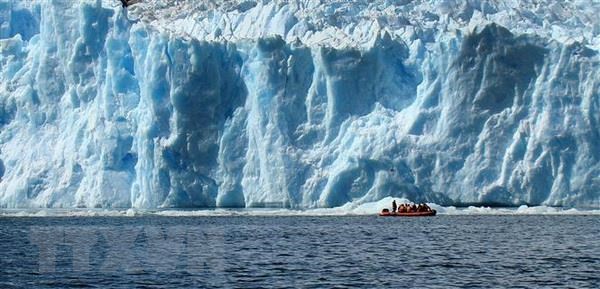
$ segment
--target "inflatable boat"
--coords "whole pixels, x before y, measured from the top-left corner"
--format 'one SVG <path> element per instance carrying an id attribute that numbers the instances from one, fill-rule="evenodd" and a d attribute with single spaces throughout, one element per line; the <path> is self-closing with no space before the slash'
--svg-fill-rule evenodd
<path id="1" fill-rule="evenodd" d="M 391 212 L 386 209 L 379 213 L 379 216 L 392 217 L 416 217 L 431 216 L 435 216 L 436 214 L 436 210 L 434 210 L 423 212 L 405 212 L 407 213 Z"/>

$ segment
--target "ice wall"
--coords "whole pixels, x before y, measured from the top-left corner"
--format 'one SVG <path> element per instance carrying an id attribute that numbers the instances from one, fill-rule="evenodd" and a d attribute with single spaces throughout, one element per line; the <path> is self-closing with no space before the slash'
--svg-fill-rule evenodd
<path id="1" fill-rule="evenodd" d="M 454 5 L 429 7 L 438 14 L 426 14 L 420 5 L 395 20 L 372 21 L 362 16 L 369 11 L 399 11 L 406 3 L 348 6 L 311 1 L 269 2 L 248 1 L 214 7 L 171 6 L 162 1 L 150 1 L 126 11 L 113 1 L 0 1 L 0 207 L 283 207 L 304 208 L 340 206 L 350 202 L 372 202 L 391 196 L 447 204 L 534 205 L 600 207 L 600 87 L 597 22 L 564 24 L 582 30 L 581 38 L 567 41 L 561 29 L 534 25 L 536 15 L 523 14 L 533 22 L 530 30 L 496 25 L 500 8 L 464 2 L 460 11 L 449 10 Z"/>

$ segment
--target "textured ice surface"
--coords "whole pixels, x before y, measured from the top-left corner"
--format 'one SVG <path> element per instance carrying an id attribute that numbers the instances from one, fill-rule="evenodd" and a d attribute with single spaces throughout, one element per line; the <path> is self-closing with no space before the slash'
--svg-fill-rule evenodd
<path id="1" fill-rule="evenodd" d="M 600 207 L 600 30 L 598 1 L 505 1 L 499 3 L 488 1 L 186 1 L 147 0 L 124 11 L 117 1 L 41 1 L 0 0 L 0 207 L 126 208 L 187 207 L 279 207 L 306 208 L 356 206 L 392 196 L 447 205 L 482 204 Z"/>

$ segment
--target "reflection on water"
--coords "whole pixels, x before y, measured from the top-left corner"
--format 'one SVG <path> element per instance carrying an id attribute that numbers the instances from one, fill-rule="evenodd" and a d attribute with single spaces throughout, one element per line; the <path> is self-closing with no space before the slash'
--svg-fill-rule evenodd
<path id="1" fill-rule="evenodd" d="M 596 216 L 441 216 L 430 218 L 380 218 L 372 216 L 342 217 L 169 217 L 147 216 L 127 218 L 110 217 L 80 218 L 0 218 L 0 275 L 9 277 L 0 279 L 0 288 L 29 286 L 46 287 L 94 286 L 105 288 L 140 286 L 256 288 L 261 287 L 301 288 L 344 287 L 418 287 L 435 288 L 460 287 L 539 287 L 592 288 L 600 286 L 600 218 Z"/>

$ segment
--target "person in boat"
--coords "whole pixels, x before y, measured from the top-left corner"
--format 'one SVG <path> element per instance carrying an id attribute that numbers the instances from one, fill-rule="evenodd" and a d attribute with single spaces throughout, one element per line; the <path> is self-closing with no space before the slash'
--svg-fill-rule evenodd
<path id="1" fill-rule="evenodd" d="M 423 212 L 431 212 L 431 208 L 426 204 L 424 202 L 423 207 Z"/>
<path id="2" fill-rule="evenodd" d="M 405 213 L 407 212 L 405 204 L 403 204 L 405 203 L 401 204 L 398 210 L 398 213 Z"/>
<path id="3" fill-rule="evenodd" d="M 410 208 L 410 212 L 417 212 L 417 206 L 413 203 Z"/>
<path id="4" fill-rule="evenodd" d="M 397 205 L 395 200 L 393 200 L 392 205 L 392 213 L 395 213 L 397 208 Z"/>

